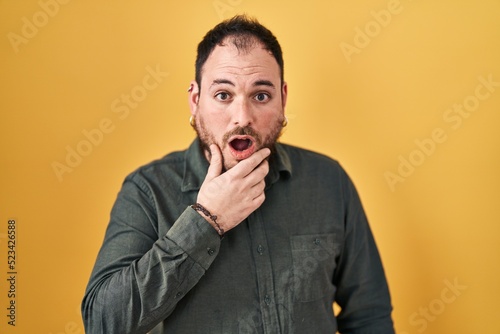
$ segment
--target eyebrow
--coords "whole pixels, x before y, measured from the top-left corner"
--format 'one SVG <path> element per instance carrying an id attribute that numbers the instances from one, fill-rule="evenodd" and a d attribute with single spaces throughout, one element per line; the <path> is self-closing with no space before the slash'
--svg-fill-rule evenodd
<path id="1" fill-rule="evenodd" d="M 267 80 L 257 80 L 257 81 L 253 83 L 253 85 L 254 87 L 259 86 L 269 86 L 267 87 L 275 88 L 275 86 L 271 81 Z M 212 86 L 222 84 L 227 84 L 233 86 L 235 86 L 235 84 L 231 81 L 227 79 L 214 79 L 211 85 Z"/>
<path id="2" fill-rule="evenodd" d="M 267 80 L 260 80 L 256 81 L 253 85 L 254 86 L 267 86 L 273 88 L 275 88 L 275 86 L 271 81 Z"/>
<path id="3" fill-rule="evenodd" d="M 236 86 L 235 85 L 232 81 L 225 79 L 214 79 L 211 85 L 211 86 L 219 84 L 228 84 L 232 86 Z"/>

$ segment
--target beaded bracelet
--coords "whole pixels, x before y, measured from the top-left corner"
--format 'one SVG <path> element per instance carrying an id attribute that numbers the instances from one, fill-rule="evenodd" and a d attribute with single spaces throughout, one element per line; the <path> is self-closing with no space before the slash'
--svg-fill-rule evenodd
<path id="1" fill-rule="evenodd" d="M 224 231 L 217 222 L 217 217 L 216 215 L 212 215 L 207 209 L 200 204 L 198 203 L 196 203 L 192 205 L 191 206 L 194 210 L 202 212 L 203 214 L 211 219 L 215 225 L 217 229 L 217 232 L 222 240 L 223 237 L 225 232 Z"/>

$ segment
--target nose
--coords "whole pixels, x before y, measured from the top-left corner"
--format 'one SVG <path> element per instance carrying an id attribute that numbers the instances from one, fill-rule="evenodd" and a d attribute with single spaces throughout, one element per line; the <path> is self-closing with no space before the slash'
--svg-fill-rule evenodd
<path id="1" fill-rule="evenodd" d="M 254 121 L 254 114 L 250 102 L 243 98 L 232 105 L 234 108 L 232 112 L 233 124 L 242 127 L 251 126 Z"/>

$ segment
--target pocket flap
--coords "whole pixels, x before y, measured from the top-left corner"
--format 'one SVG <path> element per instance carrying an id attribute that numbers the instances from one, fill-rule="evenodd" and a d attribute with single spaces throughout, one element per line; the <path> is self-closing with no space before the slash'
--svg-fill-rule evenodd
<path id="1" fill-rule="evenodd" d="M 325 234 L 321 234 L 299 235 L 291 236 L 291 247 L 292 251 L 308 251 L 317 249 L 322 248 L 329 248 L 333 249 L 338 242 L 336 233 L 327 233 Z"/>

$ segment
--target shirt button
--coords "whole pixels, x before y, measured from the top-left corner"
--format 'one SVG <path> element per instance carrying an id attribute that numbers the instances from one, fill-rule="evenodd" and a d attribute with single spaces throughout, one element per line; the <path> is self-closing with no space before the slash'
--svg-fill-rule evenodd
<path id="1" fill-rule="evenodd" d="M 262 245 L 258 245 L 257 250 L 260 255 L 262 255 L 264 250 L 264 249 Z"/>
<path id="2" fill-rule="evenodd" d="M 264 299 L 264 300 L 266 304 L 266 305 L 270 305 L 271 301 L 271 297 L 270 299 L 269 295 L 266 295 Z"/>
<path id="3" fill-rule="evenodd" d="M 313 242 L 314 242 L 315 245 L 319 245 L 321 243 L 320 239 L 316 238 L 315 238 Z"/>
<path id="4" fill-rule="evenodd" d="M 212 248 L 207 248 L 207 251 L 208 255 L 212 256 L 215 252 L 216 251 Z"/>
<path id="5" fill-rule="evenodd" d="M 181 291 L 180 293 L 179 291 L 175 296 L 176 299 L 181 297 L 182 295 Z"/>

